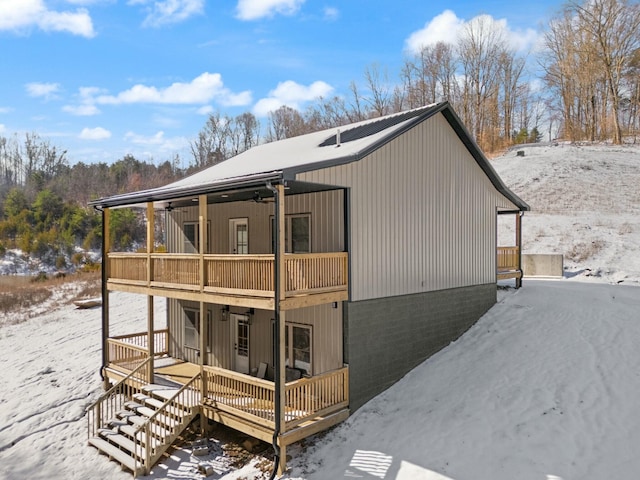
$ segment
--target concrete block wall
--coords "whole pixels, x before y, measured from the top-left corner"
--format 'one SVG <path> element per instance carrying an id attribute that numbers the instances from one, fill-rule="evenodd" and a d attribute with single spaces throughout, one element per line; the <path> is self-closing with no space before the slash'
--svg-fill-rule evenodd
<path id="1" fill-rule="evenodd" d="M 396 382 L 413 368 L 457 338 L 479 319 L 496 301 L 496 283 L 417 294 L 346 303 L 344 308 L 345 360 L 349 365 L 350 391 L 350 408 L 352 412 Z"/>

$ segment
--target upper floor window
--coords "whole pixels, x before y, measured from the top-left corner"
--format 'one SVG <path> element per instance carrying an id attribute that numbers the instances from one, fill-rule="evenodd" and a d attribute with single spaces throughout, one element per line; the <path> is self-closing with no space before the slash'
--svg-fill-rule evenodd
<path id="1" fill-rule="evenodd" d="M 183 223 L 184 244 L 183 253 L 200 253 L 200 227 L 199 222 L 192 221 Z M 210 240 L 210 222 L 207 222 L 207 240 Z M 204 253 L 209 253 L 209 243 L 207 243 L 207 249 Z"/>
<path id="2" fill-rule="evenodd" d="M 285 216 L 285 253 L 311 253 L 311 214 L 292 214 Z M 275 217 L 271 217 L 272 245 L 272 252 L 275 252 Z"/>

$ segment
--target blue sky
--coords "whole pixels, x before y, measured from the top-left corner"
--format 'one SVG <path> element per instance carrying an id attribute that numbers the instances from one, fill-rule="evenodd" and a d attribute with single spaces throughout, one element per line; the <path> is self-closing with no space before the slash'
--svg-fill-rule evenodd
<path id="1" fill-rule="evenodd" d="M 454 39 L 459 27 L 478 15 L 490 15 L 510 36 L 513 46 L 524 52 L 533 49 L 541 28 L 560 2 L 546 0 L 517 4 L 507 0 L 461 1 L 443 4 L 421 0 L 321 0 L 244 0 L 228 1 L 182 0 L 0 0 L 0 62 L 2 74 L 0 93 L 0 136 L 36 132 L 67 152 L 70 163 L 113 162 L 130 153 L 137 158 L 158 163 L 180 155 L 185 165 L 190 161 L 189 146 L 213 110 L 233 116 L 246 111 L 254 112 L 266 129 L 268 111 L 285 104 L 302 110 L 317 96 L 347 95 L 350 81 L 362 82 L 365 68 L 375 63 L 388 70 L 391 81 L 396 79 L 404 59 L 421 44 Z"/>

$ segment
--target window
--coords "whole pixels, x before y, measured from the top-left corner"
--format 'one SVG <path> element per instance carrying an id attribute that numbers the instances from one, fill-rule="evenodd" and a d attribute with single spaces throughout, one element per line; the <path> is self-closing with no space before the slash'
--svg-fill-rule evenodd
<path id="1" fill-rule="evenodd" d="M 200 232 L 199 222 L 183 222 L 184 242 L 184 246 L 183 253 L 199 253 Z M 207 238 L 208 242 L 206 251 L 204 253 L 209 253 L 210 228 L 210 222 L 207 222 Z"/>
<path id="2" fill-rule="evenodd" d="M 285 326 L 285 366 L 299 369 L 305 375 L 313 375 L 312 360 L 312 327 L 308 325 L 291 324 L 287 323 Z M 275 330 L 275 321 L 272 326 L 274 346 L 276 345 Z"/>
<path id="3" fill-rule="evenodd" d="M 184 347 L 199 350 L 200 348 L 200 311 L 196 308 L 184 308 Z M 211 312 L 207 310 L 207 321 L 210 326 L 211 323 Z M 208 352 L 210 348 L 207 343 L 206 348 Z"/>
<path id="4" fill-rule="evenodd" d="M 184 346 L 190 348 L 199 349 L 200 318 L 199 310 L 193 309 L 184 309 L 185 316 L 184 333 Z"/>
<path id="5" fill-rule="evenodd" d="M 285 253 L 311 253 L 311 237 L 310 233 L 311 225 L 311 214 L 294 214 L 285 216 Z M 271 217 L 272 247 L 272 253 L 275 252 L 275 217 Z"/>

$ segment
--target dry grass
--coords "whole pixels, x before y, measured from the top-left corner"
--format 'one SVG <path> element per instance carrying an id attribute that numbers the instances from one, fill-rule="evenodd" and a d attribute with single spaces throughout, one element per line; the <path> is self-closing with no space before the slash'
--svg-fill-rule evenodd
<path id="1" fill-rule="evenodd" d="M 79 299 L 99 296 L 101 292 L 101 278 L 100 273 L 92 272 L 90 273 L 79 273 L 53 278 L 40 276 L 29 279 L 17 277 L 4 277 L 0 290 L 0 316 L 13 319 L 9 323 L 18 323 L 30 317 L 29 310 L 49 302 L 54 302 L 49 306 L 54 307 Z M 60 291 L 64 291 L 65 295 L 54 295 Z M 73 283 L 78 288 L 71 288 Z"/>
<path id="2" fill-rule="evenodd" d="M 565 257 L 577 263 L 581 263 L 595 255 L 601 251 L 605 246 L 605 242 L 602 240 L 596 240 L 589 243 L 582 242 L 574 244 L 570 250 L 565 254 Z"/>

